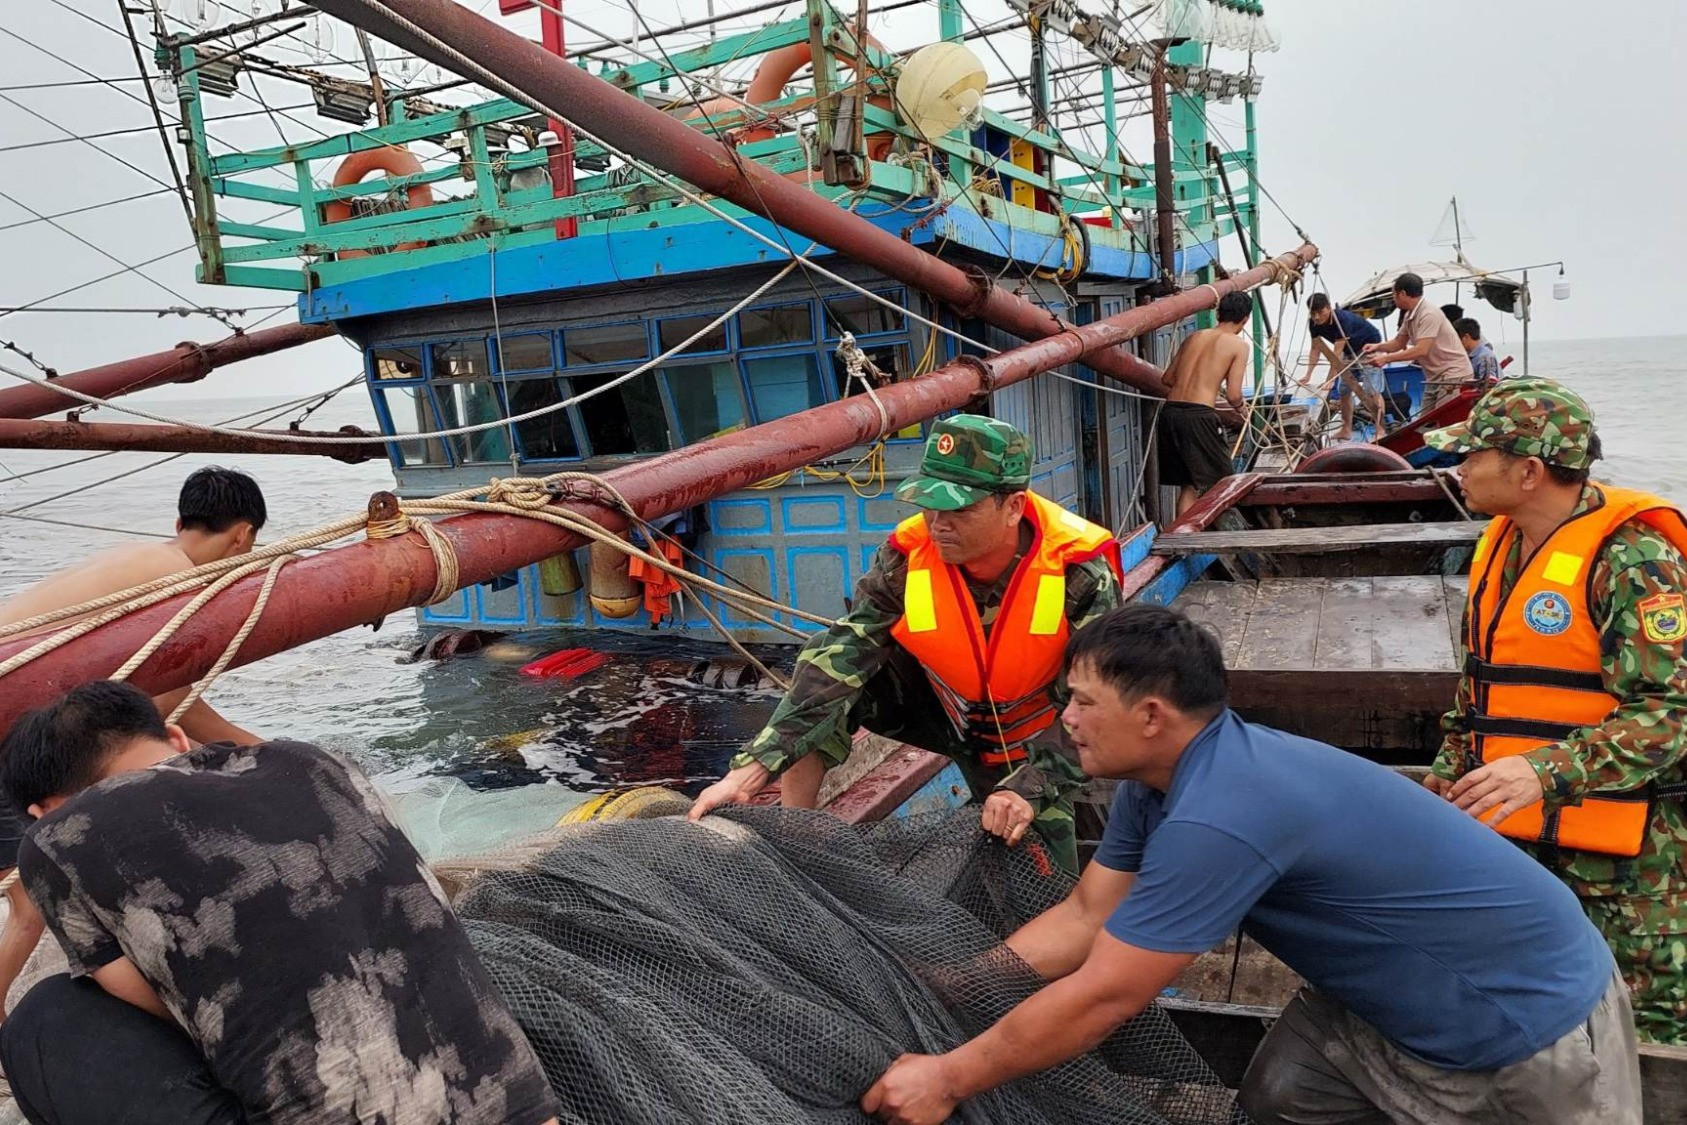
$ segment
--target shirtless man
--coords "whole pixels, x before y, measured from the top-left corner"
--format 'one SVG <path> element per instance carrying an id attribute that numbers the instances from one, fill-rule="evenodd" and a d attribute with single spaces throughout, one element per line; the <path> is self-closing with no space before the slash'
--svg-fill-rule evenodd
<path id="1" fill-rule="evenodd" d="M 189 475 L 180 492 L 175 536 L 167 541 L 111 548 L 33 586 L 0 605 L 0 626 L 18 622 L 215 561 L 249 552 L 268 515 L 264 499 L 256 482 L 243 472 L 208 466 Z M 0 939 L 0 1004 L 41 936 L 43 922 L 17 882 L 6 893 L 10 913 Z M 197 743 L 227 741 L 246 746 L 262 742 L 261 738 L 228 722 L 201 699 L 180 716 L 177 724 Z M 0 877 L 14 868 L 21 838 L 28 821 L 0 800 Z M 155 698 L 161 715 L 167 716 L 185 695 L 187 687 Z M 30 635 L 62 628 L 62 622 L 32 630 Z"/>
<path id="2" fill-rule="evenodd" d="M 1214 405 L 1221 391 L 1225 400 L 1237 411 L 1243 410 L 1242 378 L 1249 356 L 1249 343 L 1240 335 L 1254 308 L 1254 297 L 1245 293 L 1229 293 L 1219 300 L 1217 327 L 1197 331 L 1185 340 L 1163 377 L 1169 393 L 1157 425 L 1161 483 L 1180 487 L 1176 514 L 1180 517 L 1204 491 L 1234 471 L 1231 448 Z"/>

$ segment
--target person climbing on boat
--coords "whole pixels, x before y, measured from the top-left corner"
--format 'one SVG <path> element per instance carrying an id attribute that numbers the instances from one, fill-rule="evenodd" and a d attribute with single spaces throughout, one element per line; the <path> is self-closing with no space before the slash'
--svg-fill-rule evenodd
<path id="1" fill-rule="evenodd" d="M 1325 744 L 1245 722 L 1228 708 L 1226 671 L 1215 636 L 1173 609 L 1137 602 L 1106 614 L 1074 635 L 1065 664 L 1072 697 L 1062 716 L 1087 772 L 1121 780 L 1100 848 L 1068 898 L 1011 934 L 1006 946 L 1050 982 L 977 1037 L 943 1055 L 904 1054 L 862 1095 L 862 1111 L 901 1125 L 938 1125 L 969 1097 L 1076 1058 L 1147 1007 L 1200 955 L 1242 931 L 1307 981 L 1261 1041 L 1242 1083 L 1236 1104 L 1255 1125 L 1307 1122 L 1457 1122 L 1514 1125 L 1641 1125 L 1640 1070 L 1627 995 L 1609 951 L 1566 887 L 1499 837 L 1392 770 Z"/>
<path id="2" fill-rule="evenodd" d="M 175 536 L 167 541 L 123 546 L 104 551 L 30 587 L 0 605 L 0 627 L 79 604 L 211 562 L 249 552 L 268 515 L 260 486 L 246 473 L 219 467 L 204 467 L 191 474 L 180 488 Z M 8 913 L 0 938 L 0 1005 L 38 943 L 44 925 L 20 882 L 14 882 L 6 893 Z M 185 711 L 178 722 L 194 741 L 254 744 L 262 739 L 224 719 L 201 698 Z M 0 792 L 0 877 L 16 866 L 18 850 L 27 822 Z M 171 712 L 188 692 L 186 687 L 156 699 L 161 716 Z M 31 631 L 42 633 L 61 627 L 63 622 Z"/>
<path id="3" fill-rule="evenodd" d="M 694 820 L 726 803 L 748 801 L 778 776 L 786 806 L 814 807 L 824 772 L 849 756 L 852 732 L 862 728 L 954 758 L 983 809 L 983 827 L 1013 846 L 1034 826 L 1056 862 L 1075 873 L 1077 852 L 1071 800 L 1085 778 L 1057 745 L 1058 677 L 1066 641 L 1073 631 L 1120 602 L 1120 562 L 1113 534 L 1029 490 L 1033 448 L 1027 436 L 1003 420 L 960 414 L 933 424 L 918 474 L 903 482 L 896 495 L 923 510 L 899 524 L 859 582 L 850 611 L 799 653 L 790 689 L 764 728 L 733 761 L 730 774 L 701 793 L 690 814 Z"/>
<path id="4" fill-rule="evenodd" d="M 1424 434 L 1429 446 L 1465 457 L 1456 474 L 1469 508 L 1494 517 L 1475 549 L 1463 627 L 1468 655 L 1453 707 L 1443 720 L 1444 740 L 1425 785 L 1512 839 L 1571 887 L 1611 946 L 1630 988 L 1640 1036 L 1653 1042 L 1687 1045 L 1687 630 L 1687 524 L 1680 507 L 1650 494 L 1589 481 L 1589 466 L 1602 455 L 1592 413 L 1578 395 L 1554 381 L 1535 378 L 1504 381 L 1477 401 L 1465 422 Z"/>
<path id="5" fill-rule="evenodd" d="M 1303 382 L 1310 383 L 1320 358 L 1327 360 L 1332 373 L 1340 376 L 1341 427 L 1334 440 L 1344 441 L 1352 438 L 1355 394 L 1363 398 L 1380 433 L 1386 424 L 1384 395 L 1385 378 L 1381 370 L 1361 362 L 1361 348 L 1370 343 L 1381 343 L 1381 334 L 1377 327 L 1365 318 L 1344 308 L 1334 307 L 1325 293 L 1313 293 L 1308 300 L 1310 348 Z"/>
<path id="6" fill-rule="evenodd" d="M 94 1122 L 239 1123 L 407 1122 L 416 1125 L 554 1125 L 559 1108 L 534 1051 L 483 967 L 441 889 L 366 777 L 336 754 L 297 742 L 193 746 L 181 727 L 164 722 L 144 692 L 124 683 L 97 680 L 18 720 L 0 749 L 0 789 L 37 819 L 19 851 L 20 874 L 67 956 L 70 972 L 38 982 L 0 1028 L 0 1059 L 19 1107 L 34 1125 L 83 1125 Z"/>
<path id="7" fill-rule="evenodd" d="M 1420 275 L 1407 271 L 1396 278 L 1392 288 L 1393 302 L 1402 314 L 1399 332 L 1390 341 L 1365 345 L 1361 352 L 1374 367 L 1381 368 L 1392 363 L 1416 363 L 1426 375 L 1422 409 L 1426 412 L 1473 378 L 1469 356 L 1459 342 L 1452 324 L 1442 310 L 1424 300 L 1424 284 Z"/>
<path id="8" fill-rule="evenodd" d="M 1196 331 L 1186 338 L 1162 378 L 1169 392 L 1157 422 L 1157 446 L 1162 484 L 1179 487 L 1176 512 L 1179 517 L 1213 484 L 1234 472 L 1234 455 L 1215 404 L 1221 393 L 1233 411 L 1243 411 L 1242 380 L 1251 355 L 1248 343 L 1241 335 L 1254 310 L 1254 297 L 1246 293 L 1230 293 L 1219 299 L 1216 327 Z"/>
<path id="9" fill-rule="evenodd" d="M 212 562 L 249 553 L 267 519 L 267 506 L 260 487 L 246 472 L 213 466 L 199 469 L 188 476 L 180 489 L 175 534 L 168 540 L 115 547 L 92 556 L 32 586 L 0 604 L 0 626 L 12 624 L 137 586 Z M 202 698 L 185 711 L 177 722 L 197 742 L 231 741 L 248 745 L 261 741 L 259 737 L 225 720 Z M 162 714 L 168 714 L 187 693 L 186 687 L 157 699 Z M 63 627 L 65 621 L 32 631 L 43 632 Z"/>

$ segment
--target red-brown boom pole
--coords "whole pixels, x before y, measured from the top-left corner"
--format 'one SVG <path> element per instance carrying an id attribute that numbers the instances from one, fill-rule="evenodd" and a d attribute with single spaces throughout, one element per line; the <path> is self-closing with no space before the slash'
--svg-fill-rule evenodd
<path id="1" fill-rule="evenodd" d="M 987 358 L 964 357 L 925 376 L 879 389 L 875 399 L 861 394 L 604 473 L 643 519 L 678 511 L 767 478 L 844 452 L 881 436 L 961 406 L 978 395 L 1002 387 L 1214 307 L 1221 294 L 1273 280 L 1314 260 L 1318 250 L 1309 244 L 1249 271 Z M 234 661 L 239 666 L 427 601 L 436 581 L 436 560 L 418 532 L 325 551 L 285 567 L 275 584 L 268 607 Z M 153 635 L 191 595 L 185 594 L 103 627 L 17 670 L 0 682 L 0 731 L 7 730 L 20 714 L 84 682 L 106 677 Z M 462 586 L 472 585 L 582 544 L 579 538 L 555 526 L 512 516 L 476 513 L 438 521 L 434 526 L 455 549 Z M 148 692 L 162 693 L 190 683 L 210 669 L 250 610 L 263 579 L 256 574 L 228 588 L 191 619 L 130 678 Z M 560 505 L 617 528 L 626 524 L 620 513 L 589 502 L 569 500 Z M 33 642 L 24 638 L 0 643 L 2 661 Z"/>
<path id="2" fill-rule="evenodd" d="M 337 435 L 313 431 L 248 431 L 239 435 L 216 433 L 185 426 L 114 423 L 84 423 L 0 418 L 0 448 L 295 455 L 304 454 L 326 455 L 352 464 L 386 456 L 382 438 L 354 427 L 344 427 Z M 288 440 L 282 434 L 310 437 L 369 436 L 368 443 L 330 442 L 313 443 Z"/>
<path id="3" fill-rule="evenodd" d="M 111 398 L 163 384 L 198 381 L 216 367 L 283 350 L 333 335 L 334 329 L 321 325 L 292 324 L 234 335 L 207 345 L 185 342 L 172 349 L 66 374 L 53 380 L 54 384 L 100 398 Z M 80 400 L 34 383 L 0 388 L 0 418 L 25 419 L 73 409 L 87 405 Z"/>
<path id="4" fill-rule="evenodd" d="M 995 285 L 982 269 L 949 264 L 806 188 L 738 155 L 721 143 L 466 8 L 450 0 L 383 0 L 377 8 L 356 0 L 311 0 L 312 5 L 450 70 L 462 70 L 462 64 L 389 18 L 389 9 L 513 84 L 539 105 L 565 112 L 570 120 L 633 155 L 696 186 L 931 295 L 966 316 L 973 316 L 1025 340 L 1039 339 L 1074 327 L 1047 309 Z M 1128 353 L 1108 346 L 1084 359 L 1096 371 L 1158 396 L 1165 394 L 1158 369 Z"/>

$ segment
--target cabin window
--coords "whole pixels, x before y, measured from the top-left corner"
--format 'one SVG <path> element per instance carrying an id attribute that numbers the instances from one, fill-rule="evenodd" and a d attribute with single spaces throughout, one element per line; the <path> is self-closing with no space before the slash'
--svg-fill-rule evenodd
<path id="1" fill-rule="evenodd" d="M 590 446 L 590 454 L 596 456 L 666 452 L 670 447 L 667 420 L 655 379 L 649 372 L 580 403 L 578 407 Z M 569 380 L 576 396 L 620 377 L 615 373 L 574 374 Z"/>
<path id="2" fill-rule="evenodd" d="M 580 453 L 569 409 L 561 409 L 514 423 L 522 456 L 534 460 L 577 459 Z M 564 384 L 553 378 L 511 378 L 503 385 L 512 417 L 565 400 Z"/>
<path id="3" fill-rule="evenodd" d="M 506 417 L 497 389 L 489 380 L 454 379 L 434 384 L 436 406 L 445 429 L 482 423 L 504 421 Z M 511 452 L 508 425 L 462 434 L 450 435 L 447 440 L 458 464 L 508 462 Z"/>
<path id="4" fill-rule="evenodd" d="M 431 403 L 431 398 L 425 386 L 391 387 L 376 392 L 388 431 L 397 435 L 440 430 Z M 406 466 L 427 465 L 445 465 L 449 462 L 441 439 L 424 439 L 417 441 L 397 441 L 401 463 Z"/>
<path id="5" fill-rule="evenodd" d="M 569 367 L 643 360 L 649 356 L 648 332 L 644 321 L 566 329 L 564 335 L 566 362 Z"/>
<path id="6" fill-rule="evenodd" d="M 826 402 L 816 355 L 813 351 L 787 355 L 747 358 L 742 361 L 756 417 L 760 422 L 783 417 Z"/>
<path id="7" fill-rule="evenodd" d="M 506 336 L 494 341 L 494 352 L 498 359 L 499 371 L 507 373 L 538 371 L 551 371 L 556 368 L 552 337 L 547 334 L 522 334 Z"/>
<path id="8" fill-rule="evenodd" d="M 715 315 L 698 315 L 660 321 L 658 325 L 658 341 L 660 350 L 664 353 L 678 346 L 694 334 L 702 330 L 715 319 Z M 723 322 L 686 349 L 683 355 L 726 351 L 728 346 L 725 322 Z"/>
<path id="9" fill-rule="evenodd" d="M 420 347 L 383 347 L 370 350 L 371 368 L 376 381 L 389 381 L 419 379 L 423 374 L 422 353 Z"/>
<path id="10" fill-rule="evenodd" d="M 739 316 L 740 347 L 754 348 L 810 342 L 814 337 L 811 306 L 806 303 L 747 310 Z"/>
<path id="11" fill-rule="evenodd" d="M 483 338 L 436 343 L 431 346 L 432 374 L 435 379 L 484 378 L 491 376 L 486 342 Z"/>
<path id="12" fill-rule="evenodd" d="M 893 302 L 898 307 L 889 307 L 860 294 L 828 298 L 825 302 L 825 334 L 828 339 L 839 339 L 844 331 L 858 337 L 882 333 L 899 333 L 907 331 L 907 318 L 902 306 L 905 299 L 905 291 L 893 290 L 879 295 Z"/>
<path id="13" fill-rule="evenodd" d="M 674 366 L 663 369 L 663 376 L 667 383 L 682 442 L 691 443 L 744 425 L 746 417 L 742 388 L 736 366 L 728 361 L 703 364 Z"/>

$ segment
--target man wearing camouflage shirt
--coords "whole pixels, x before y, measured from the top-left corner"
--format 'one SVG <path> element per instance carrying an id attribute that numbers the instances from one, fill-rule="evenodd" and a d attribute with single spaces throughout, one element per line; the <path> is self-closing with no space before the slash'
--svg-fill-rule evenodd
<path id="1" fill-rule="evenodd" d="M 1687 663 L 1682 646 L 1687 637 L 1687 522 L 1677 507 L 1655 496 L 1588 482 L 1588 467 L 1601 453 L 1590 410 L 1576 394 L 1547 379 L 1529 379 L 1500 384 L 1475 404 L 1466 422 L 1425 435 L 1431 447 L 1466 455 L 1458 476 L 1470 508 L 1495 516 L 1475 550 L 1464 627 L 1466 662 L 1454 708 L 1443 721 L 1445 740 L 1425 785 L 1519 842 L 1572 888 L 1611 946 L 1631 990 L 1639 1037 L 1661 1043 L 1687 1043 L 1687 744 Z"/>
<path id="2" fill-rule="evenodd" d="M 1028 490 L 1032 452 L 1028 437 L 1004 421 L 962 414 L 933 426 L 918 474 L 898 487 L 897 497 L 924 510 L 901 523 L 858 584 L 851 611 L 801 651 L 790 689 L 763 730 L 734 761 L 731 773 L 700 795 L 690 815 L 695 819 L 727 802 L 748 800 L 779 776 L 786 806 L 813 807 L 824 770 L 848 757 L 853 732 L 861 727 L 956 759 L 976 799 L 984 799 L 983 827 L 1012 845 L 1034 824 L 1056 862 L 1075 874 L 1078 862 L 1071 799 L 1084 780 L 1082 772 L 1058 746 L 1058 677 L 1068 636 L 1120 602 L 1119 556 L 1113 535 Z"/>

